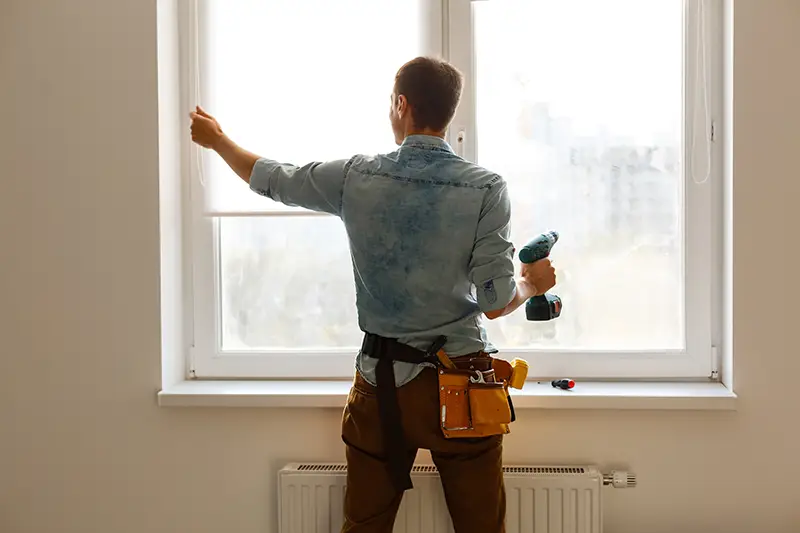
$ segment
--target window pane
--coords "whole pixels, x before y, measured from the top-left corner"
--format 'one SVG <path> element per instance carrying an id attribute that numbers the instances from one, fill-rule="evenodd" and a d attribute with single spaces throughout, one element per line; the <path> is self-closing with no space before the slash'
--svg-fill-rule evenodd
<path id="1" fill-rule="evenodd" d="M 522 313 L 488 324 L 490 338 L 501 347 L 543 346 L 594 349 L 662 349 L 683 347 L 682 212 L 682 2 L 674 0 L 496 0 L 474 3 L 477 112 L 477 162 L 505 176 L 511 191 L 513 239 L 518 248 L 528 239 L 549 228 L 562 233 L 552 255 L 561 276 L 555 292 L 565 300 L 562 318 L 547 324 L 527 323 Z"/>
<path id="2" fill-rule="evenodd" d="M 361 337 L 356 318 L 354 283 L 347 238 L 341 222 L 333 217 L 272 217 L 268 218 L 220 218 L 222 306 L 222 350 L 321 348 L 360 346 Z"/>
<path id="3" fill-rule="evenodd" d="M 279 161 L 298 164 L 350 157 L 356 153 L 375 153 L 395 150 L 395 145 L 388 118 L 394 75 L 401 65 L 421 53 L 424 31 L 421 6 L 429 0 L 208 0 L 204 11 L 203 102 L 220 121 L 226 132 L 240 144 L 255 152 Z M 207 208 L 211 211 L 249 211 L 286 209 L 249 193 L 246 185 L 235 177 L 220 158 L 207 157 Z"/>

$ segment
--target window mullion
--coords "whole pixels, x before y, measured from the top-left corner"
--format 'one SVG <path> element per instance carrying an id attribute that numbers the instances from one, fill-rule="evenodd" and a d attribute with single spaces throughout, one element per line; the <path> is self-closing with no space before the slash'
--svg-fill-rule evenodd
<path id="1" fill-rule="evenodd" d="M 447 14 L 445 18 L 447 42 L 445 47 L 446 53 L 445 58 L 461 71 L 464 76 L 464 83 L 461 102 L 448 132 L 448 141 L 460 156 L 470 161 L 475 161 L 477 153 L 476 130 L 476 111 L 474 41 L 472 6 L 471 1 L 455 0 L 446 0 L 445 4 Z"/>

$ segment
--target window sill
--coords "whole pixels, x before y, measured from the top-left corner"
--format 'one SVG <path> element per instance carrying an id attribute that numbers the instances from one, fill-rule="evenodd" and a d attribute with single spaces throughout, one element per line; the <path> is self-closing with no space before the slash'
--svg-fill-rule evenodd
<path id="1" fill-rule="evenodd" d="M 528 382 L 522 391 L 512 391 L 515 409 L 582 409 L 631 410 L 736 410 L 736 395 L 723 384 L 710 382 L 694 383 L 606 382 L 579 382 L 572 391 L 562 391 L 545 384 Z M 343 408 L 351 385 L 350 381 L 184 381 L 166 388 L 158 393 L 159 407 L 255 407 L 278 408 Z"/>

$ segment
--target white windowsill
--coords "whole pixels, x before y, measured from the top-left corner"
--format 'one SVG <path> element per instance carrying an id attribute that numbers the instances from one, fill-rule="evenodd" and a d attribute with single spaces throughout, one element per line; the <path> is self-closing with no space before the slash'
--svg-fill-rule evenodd
<path id="1" fill-rule="evenodd" d="M 573 391 L 562 391 L 545 384 L 528 382 L 522 391 L 512 390 L 513 403 L 516 409 L 531 409 L 684 410 L 736 410 L 736 395 L 723 384 L 710 382 L 694 383 L 602 382 L 578 382 Z M 343 408 L 351 385 L 348 381 L 184 381 L 164 389 L 158 393 L 158 404 L 163 407 L 256 407 L 279 408 Z"/>

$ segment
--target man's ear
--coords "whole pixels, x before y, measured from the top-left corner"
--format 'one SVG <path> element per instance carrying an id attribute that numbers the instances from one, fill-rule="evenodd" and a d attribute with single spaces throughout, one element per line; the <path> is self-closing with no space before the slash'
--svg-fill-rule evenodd
<path id="1" fill-rule="evenodd" d="M 399 118 L 404 118 L 408 111 L 408 104 L 407 100 L 405 96 L 401 94 L 397 97 L 396 104 L 396 110 Z"/>

